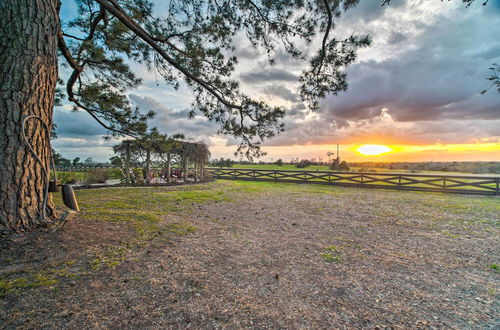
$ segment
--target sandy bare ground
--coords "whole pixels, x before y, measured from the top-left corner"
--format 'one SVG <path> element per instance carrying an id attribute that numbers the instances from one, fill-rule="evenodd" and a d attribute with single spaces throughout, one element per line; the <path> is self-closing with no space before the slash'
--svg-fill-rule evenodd
<path id="1" fill-rule="evenodd" d="M 105 267 L 92 267 L 95 249 L 122 244 L 134 235 L 128 226 L 91 219 L 75 220 L 58 233 L 42 232 L 27 234 L 13 243 L 4 243 L 0 275 L 6 280 L 52 265 L 58 272 L 57 283 L 13 290 L 0 298 L 0 328 L 288 328 L 292 329 L 327 328 L 499 328 L 499 294 L 500 274 L 491 267 L 500 263 L 499 243 L 500 199 L 492 197 L 461 196 L 348 188 L 316 187 L 288 184 L 241 184 L 220 181 L 192 189 L 216 190 L 230 195 L 231 199 L 195 201 L 163 216 L 164 223 L 188 223 L 197 229 L 193 233 L 171 236 L 168 240 L 151 239 L 120 253 L 120 260 Z M 158 191 L 176 190 L 180 188 L 162 188 Z"/>

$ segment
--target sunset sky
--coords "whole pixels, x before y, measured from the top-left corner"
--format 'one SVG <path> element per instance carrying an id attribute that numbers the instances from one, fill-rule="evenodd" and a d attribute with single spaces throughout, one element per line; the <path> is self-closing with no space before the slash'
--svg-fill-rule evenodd
<path id="1" fill-rule="evenodd" d="M 302 158 L 327 158 L 327 151 L 335 151 L 337 142 L 341 144 L 341 158 L 348 161 L 403 161 L 500 160 L 500 96 L 494 88 L 484 95 L 478 93 L 488 87 L 489 68 L 494 63 L 500 63 L 500 0 L 491 0 L 484 8 L 479 1 L 467 9 L 460 1 L 393 1 L 390 6 L 380 7 L 381 0 L 363 1 L 341 19 L 334 33 L 338 36 L 348 36 L 353 33 L 371 34 L 374 45 L 360 51 L 358 61 L 348 68 L 349 91 L 337 96 L 329 96 L 321 102 L 320 110 L 313 113 L 306 109 L 297 93 L 298 77 L 307 64 L 291 60 L 278 51 L 275 65 L 270 66 L 266 55 L 250 46 L 243 37 L 238 39 L 236 54 L 240 61 L 235 74 L 248 94 L 274 105 L 284 106 L 287 110 L 285 118 L 285 132 L 266 143 L 264 149 L 268 154 L 263 160 Z M 168 134 L 183 133 L 189 138 L 208 142 L 213 158 L 232 157 L 238 142 L 231 137 L 217 135 L 217 126 L 200 116 L 188 120 L 187 114 L 192 96 L 189 89 L 182 87 L 177 91 L 166 86 L 157 75 L 134 63 L 133 69 L 144 81 L 141 87 L 130 91 L 129 100 L 144 111 L 155 110 L 158 116 L 149 124 Z M 55 120 L 58 126 L 58 138 L 53 143 L 54 148 L 68 158 L 78 157 L 106 161 L 113 155 L 111 148 L 117 141 L 104 141 L 105 130 L 84 112 L 72 113 L 69 103 L 55 110 Z M 355 150 L 365 144 L 389 146 L 390 151 L 377 155 L 365 156 Z M 74 5 L 66 0 L 63 4 L 63 17 L 70 18 L 74 12 Z"/>

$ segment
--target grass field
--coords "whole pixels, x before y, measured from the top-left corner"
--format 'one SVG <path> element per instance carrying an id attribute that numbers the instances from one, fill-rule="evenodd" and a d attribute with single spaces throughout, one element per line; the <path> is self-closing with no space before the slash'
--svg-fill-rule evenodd
<path id="1" fill-rule="evenodd" d="M 91 183 L 101 183 L 103 177 L 102 172 L 108 172 L 107 179 L 123 179 L 123 173 L 116 169 L 110 170 L 102 170 L 86 172 L 64 171 L 58 171 L 58 178 L 64 183 L 76 184 Z M 270 164 L 254 164 L 250 165 L 236 164 L 232 168 L 239 169 L 253 169 L 291 171 L 330 171 L 328 166 L 313 165 L 303 169 L 298 168 L 293 165 L 288 164 L 281 166 Z M 364 169 L 356 167 L 352 167 L 349 172 L 358 172 L 362 170 L 365 172 L 386 173 L 410 173 L 410 170 L 398 169 L 372 168 L 368 168 Z M 417 171 L 418 174 L 452 175 L 465 176 L 463 175 L 471 176 L 500 176 L 497 174 L 474 174 L 459 172 L 427 171 Z M 142 169 L 135 168 L 136 177 L 142 177 Z"/>
<path id="2" fill-rule="evenodd" d="M 210 174 L 218 179 L 282 182 L 327 184 L 345 186 L 350 186 L 407 190 L 445 191 L 459 193 L 478 193 L 488 195 L 500 195 L 499 188 L 500 176 L 494 177 L 477 176 L 471 175 L 450 176 L 449 174 L 441 175 L 435 173 L 431 175 L 427 174 L 415 174 L 371 172 L 370 173 L 348 172 L 338 172 L 334 173 L 319 171 L 301 171 L 257 169 L 243 169 L 233 168 L 231 169 L 209 169 Z"/>
<path id="3" fill-rule="evenodd" d="M 325 165 L 313 165 L 302 169 L 298 168 L 293 165 L 287 164 L 280 166 L 272 164 L 235 164 L 232 168 L 249 169 L 276 170 L 282 170 L 305 171 L 330 171 L 329 167 Z M 352 172 L 358 172 L 362 170 L 365 172 L 396 173 L 411 173 L 411 170 L 405 169 L 398 169 L 376 168 L 369 168 L 351 167 L 350 170 Z M 500 176 L 497 174 L 474 174 L 462 172 L 429 171 L 420 170 L 415 173 L 422 174 L 427 174 L 450 175 L 468 175 L 491 176 Z"/>
<path id="4" fill-rule="evenodd" d="M 201 328 L 376 328 L 494 328 L 499 304 L 500 264 L 498 239 L 500 232 L 500 199 L 495 197 L 456 195 L 275 183 L 231 181 L 216 181 L 211 183 L 186 186 L 146 188 L 115 188 L 80 190 L 76 192 L 82 211 L 61 230 L 54 232 L 50 230 L 28 233 L 3 246 L 0 258 L 0 324 L 5 328 Z"/>

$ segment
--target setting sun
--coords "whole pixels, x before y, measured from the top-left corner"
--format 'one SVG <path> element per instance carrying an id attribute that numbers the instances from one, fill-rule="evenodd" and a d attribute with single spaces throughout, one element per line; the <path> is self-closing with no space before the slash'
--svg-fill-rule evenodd
<path id="1" fill-rule="evenodd" d="M 356 149 L 359 153 L 366 156 L 370 156 L 384 154 L 389 152 L 393 150 L 389 147 L 384 145 L 371 145 L 367 144 L 367 145 L 360 146 L 360 147 Z"/>

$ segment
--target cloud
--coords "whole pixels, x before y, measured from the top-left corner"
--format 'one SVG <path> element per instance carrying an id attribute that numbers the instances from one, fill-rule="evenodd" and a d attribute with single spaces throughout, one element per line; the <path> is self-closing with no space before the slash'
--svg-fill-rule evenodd
<path id="1" fill-rule="evenodd" d="M 113 155 L 112 146 L 119 143 L 117 139 L 105 140 L 104 135 L 97 135 L 93 136 L 84 136 L 80 138 L 60 137 L 52 141 L 52 147 L 66 158 L 72 159 L 79 156 L 82 160 L 90 157 L 98 161 L 106 161 Z"/>
<path id="2" fill-rule="evenodd" d="M 398 31 L 393 31 L 389 36 L 387 42 L 390 45 L 394 45 L 399 44 L 407 40 L 407 38 L 406 34 L 403 33 Z"/>
<path id="3" fill-rule="evenodd" d="M 464 142 L 498 136 L 497 126 L 500 122 L 500 98 L 494 91 L 482 96 L 478 92 L 487 87 L 488 68 L 492 62 L 500 60 L 500 52 L 496 51 L 500 45 L 490 27 L 500 25 L 500 17 L 490 17 L 486 25 L 481 18 L 488 14 L 483 8 L 448 7 L 447 3 L 431 5 L 435 12 L 422 22 L 420 10 L 426 10 L 427 1 L 414 13 L 408 4 L 388 11 L 377 10 L 377 15 L 369 15 L 362 19 L 365 29 L 377 37 L 371 52 L 363 55 L 363 59 L 348 69 L 349 90 L 339 96 L 328 96 L 323 102 L 316 119 L 288 123 L 288 132 L 268 144 L 285 146 L 287 142 L 301 144 L 328 143 L 339 140 L 350 141 L 358 139 L 399 140 L 411 143 Z M 392 120 L 381 125 L 380 119 L 384 107 Z M 355 30 L 361 19 L 350 19 L 351 28 Z M 395 28 L 386 30 L 386 24 L 392 24 Z M 349 30 L 348 26 L 343 25 L 342 30 Z"/>
<path id="4" fill-rule="evenodd" d="M 293 102 L 297 102 L 300 101 L 300 96 L 296 93 L 290 89 L 280 84 L 270 84 L 261 89 L 262 93 L 272 97 L 275 96 L 287 101 Z"/>
<path id="5" fill-rule="evenodd" d="M 489 140 L 496 141 L 500 139 L 500 120 L 476 120 L 462 121 L 458 120 L 436 121 L 401 122 L 394 119 L 388 109 L 383 108 L 379 115 L 369 119 L 353 120 L 346 120 L 342 125 L 338 125 L 337 120 L 325 121 L 323 116 L 312 116 L 299 122 L 292 122 L 284 133 L 268 142 L 266 146 L 284 146 L 293 144 L 300 145 L 330 144 L 338 142 L 344 144 L 370 143 L 379 144 L 411 144 L 416 145 L 420 144 L 449 143 L 472 143 Z"/>
<path id="6" fill-rule="evenodd" d="M 395 10 L 405 5 L 405 1 L 394 1 L 388 6 L 382 6 L 382 1 L 360 1 L 358 5 L 346 12 L 345 16 L 347 20 L 358 21 L 363 24 L 366 24 L 375 21 L 379 19 L 384 15 L 387 10 Z"/>
<path id="7" fill-rule="evenodd" d="M 178 133 L 183 134 L 189 139 L 209 141 L 209 137 L 216 136 L 218 129 L 218 125 L 201 116 L 196 116 L 193 118 L 188 118 L 189 110 L 174 110 L 160 103 L 152 97 L 142 96 L 130 93 L 129 98 L 133 104 L 134 104 L 144 111 L 153 110 L 158 114 L 148 123 L 152 127 L 157 127 L 161 133 L 165 133 L 171 136 Z"/>
<path id="8" fill-rule="evenodd" d="M 54 121 L 57 126 L 56 131 L 59 136 L 70 137 L 82 137 L 100 135 L 106 134 L 106 129 L 104 128 L 98 123 L 85 111 L 73 111 L 66 109 L 63 107 L 57 107 L 54 112 Z"/>
<path id="9" fill-rule="evenodd" d="M 368 118 L 379 114 L 371 108 L 382 106 L 388 107 L 397 121 L 414 121 L 436 119 L 493 119 L 500 118 L 500 99 L 493 93 L 481 97 L 478 92 L 486 86 L 487 67 L 491 66 L 491 60 L 500 60 L 500 54 L 487 60 L 470 54 L 470 49 L 480 49 L 484 54 L 498 47 L 498 42 L 486 42 L 479 38 L 487 28 L 482 26 L 474 17 L 464 16 L 453 19 L 444 18 L 412 38 L 413 46 L 398 57 L 391 57 L 381 61 L 369 60 L 354 65 L 349 69 L 350 85 L 348 92 L 339 97 L 328 97 L 324 103 L 326 113 L 331 116 L 346 119 Z M 464 26 L 473 30 L 464 35 Z"/>
<path id="10" fill-rule="evenodd" d="M 260 68 L 255 69 L 255 67 L 253 70 L 240 74 L 240 78 L 243 82 L 255 84 L 264 82 L 275 81 L 285 81 L 294 82 L 298 81 L 298 76 L 294 74 L 289 71 L 282 69 L 272 68 L 268 69 Z"/>
<path id="11" fill-rule="evenodd" d="M 265 145 L 328 143 L 338 139 L 349 140 L 363 137 L 392 139 L 389 135 L 411 143 L 439 141 L 469 141 L 476 138 L 487 138 L 489 134 L 495 134 L 487 123 L 489 119 L 496 123 L 500 118 L 500 99 L 494 91 L 482 96 L 477 93 L 487 87 L 488 69 L 493 62 L 500 60 L 500 44 L 492 27 L 500 25 L 500 17 L 492 17 L 486 8 L 476 6 L 466 9 L 462 4 L 421 1 L 398 1 L 383 9 L 377 1 L 361 3 L 347 14 L 338 24 L 337 35 L 348 35 L 354 32 L 372 34 L 375 43 L 370 49 L 360 51 L 360 60 L 348 69 L 349 91 L 338 96 L 329 96 L 321 102 L 322 108 L 314 115 L 296 107 L 303 105 L 297 96 L 295 80 L 290 77 L 281 77 L 288 67 L 277 62 L 276 67 L 247 71 L 241 75 L 244 81 L 256 86 L 263 86 L 257 91 L 269 98 L 282 100 L 288 109 L 285 121 L 286 132 Z M 381 130 L 376 126 L 384 108 L 390 116 L 392 122 L 384 124 Z M 440 127 L 443 134 L 430 134 L 428 127 Z M 293 73 L 303 69 L 305 64 L 301 66 L 293 65 Z"/>

